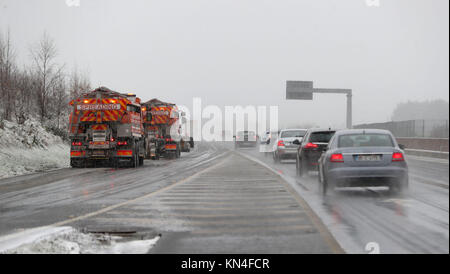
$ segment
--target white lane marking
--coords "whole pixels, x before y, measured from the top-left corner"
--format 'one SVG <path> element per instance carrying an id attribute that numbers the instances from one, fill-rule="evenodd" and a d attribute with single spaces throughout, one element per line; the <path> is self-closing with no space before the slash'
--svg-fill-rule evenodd
<path id="1" fill-rule="evenodd" d="M 141 200 L 148 198 L 173 188 L 179 185 L 197 177 L 202 174 L 222 164 L 228 157 L 226 157 L 219 162 L 213 165 L 190 176 L 168 186 L 140 197 L 120 203 L 106 207 L 100 210 L 93 212 L 77 217 L 55 223 L 50 226 L 62 226 L 91 217 L 96 216 L 101 214 L 123 206 L 140 201 Z M 227 151 L 221 155 L 229 153 Z"/>
<path id="2" fill-rule="evenodd" d="M 336 239 L 331 233 L 322 221 L 321 219 L 295 189 L 295 188 L 290 185 L 286 176 L 280 172 L 272 168 L 263 162 L 255 158 L 256 157 L 246 155 L 240 152 L 236 151 L 241 156 L 257 163 L 270 170 L 281 178 L 280 182 L 284 185 L 289 193 L 291 193 L 294 198 L 306 213 L 324 240 L 328 244 L 334 254 L 346 253 L 345 252 Z"/>

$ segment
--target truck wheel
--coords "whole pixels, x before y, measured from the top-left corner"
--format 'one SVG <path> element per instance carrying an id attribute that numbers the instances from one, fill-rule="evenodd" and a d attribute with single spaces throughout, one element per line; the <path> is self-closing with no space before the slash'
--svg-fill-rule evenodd
<path id="1" fill-rule="evenodd" d="M 139 167 L 140 166 L 139 163 L 139 147 L 138 147 L 135 145 L 136 146 L 134 160 L 135 160 L 134 167 L 135 168 Z"/>
<path id="2" fill-rule="evenodd" d="M 137 166 L 137 152 L 136 143 L 133 143 L 132 150 L 132 156 L 130 160 L 130 167 L 132 168 L 136 168 Z"/>
<path id="3" fill-rule="evenodd" d="M 119 162 L 117 158 L 113 158 L 112 161 L 112 166 L 114 169 L 118 169 L 119 165 L 118 164 Z"/>
<path id="4" fill-rule="evenodd" d="M 160 154 L 159 153 L 155 153 L 155 156 L 154 156 L 150 159 L 155 160 L 159 160 L 160 158 Z"/>
<path id="5" fill-rule="evenodd" d="M 70 166 L 73 168 L 78 168 L 82 167 L 82 166 L 79 161 L 77 161 L 71 160 L 70 162 Z"/>

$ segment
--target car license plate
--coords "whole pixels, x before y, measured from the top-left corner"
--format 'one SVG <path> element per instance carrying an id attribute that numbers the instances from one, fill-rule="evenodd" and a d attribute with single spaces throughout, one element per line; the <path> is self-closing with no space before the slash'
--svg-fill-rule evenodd
<path id="1" fill-rule="evenodd" d="M 381 155 L 356 155 L 355 158 L 356 161 L 380 161 L 381 159 Z"/>
<path id="2" fill-rule="evenodd" d="M 94 150 L 93 153 L 94 156 L 104 156 L 105 154 L 106 153 L 102 150 Z"/>

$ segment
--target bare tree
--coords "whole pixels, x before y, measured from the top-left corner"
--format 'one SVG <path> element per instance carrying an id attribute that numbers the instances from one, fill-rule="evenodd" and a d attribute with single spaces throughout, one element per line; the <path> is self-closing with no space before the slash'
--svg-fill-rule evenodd
<path id="1" fill-rule="evenodd" d="M 56 117 L 57 125 L 56 124 L 57 129 L 60 129 L 60 121 L 62 116 L 67 116 L 65 115 L 68 109 L 68 105 L 69 99 L 68 94 L 66 91 L 66 82 L 63 76 L 61 75 L 57 80 L 52 88 L 52 97 L 53 113 Z"/>
<path id="2" fill-rule="evenodd" d="M 45 32 L 40 41 L 33 47 L 30 50 L 34 63 L 34 67 L 36 71 L 38 79 L 37 86 L 37 101 L 39 109 L 39 113 L 42 123 L 47 118 L 49 97 L 53 88 L 54 88 L 62 74 L 63 66 L 58 67 L 55 61 L 57 54 L 55 43 Z"/>
<path id="3" fill-rule="evenodd" d="M 14 112 L 14 116 L 16 117 L 16 122 L 20 124 L 24 123 L 32 114 L 36 113 L 35 108 L 35 94 L 33 89 L 34 87 L 34 83 L 37 82 L 32 73 L 25 68 L 16 74 L 16 100 Z"/>
<path id="4" fill-rule="evenodd" d="M 15 99 L 14 84 L 15 62 L 15 53 L 12 47 L 10 37 L 9 30 L 4 39 L 2 35 L 0 35 L 0 97 L 2 109 L 3 109 L 2 118 L 6 120 L 11 120 L 11 116 L 13 111 Z"/>
<path id="5" fill-rule="evenodd" d="M 79 73 L 77 68 L 75 68 L 72 72 L 69 82 L 69 95 L 71 99 L 77 98 L 78 97 L 84 92 L 86 92 L 90 90 L 90 82 L 87 77 L 83 74 Z"/>

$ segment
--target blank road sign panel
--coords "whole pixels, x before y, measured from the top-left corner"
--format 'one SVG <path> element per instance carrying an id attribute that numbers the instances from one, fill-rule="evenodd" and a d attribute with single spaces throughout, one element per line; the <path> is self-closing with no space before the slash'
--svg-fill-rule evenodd
<path id="1" fill-rule="evenodd" d="M 304 88 L 308 89 L 312 89 L 313 87 L 313 82 L 311 81 L 287 81 L 286 84 L 287 90 L 292 91 L 290 90 L 295 91 Z"/>
<path id="2" fill-rule="evenodd" d="M 313 98 L 313 82 L 311 81 L 287 81 L 286 84 L 286 99 L 291 100 L 312 100 Z"/>
<path id="3" fill-rule="evenodd" d="M 313 100 L 313 93 L 311 92 L 291 92 L 287 91 L 286 94 L 286 99 L 289 100 Z"/>

